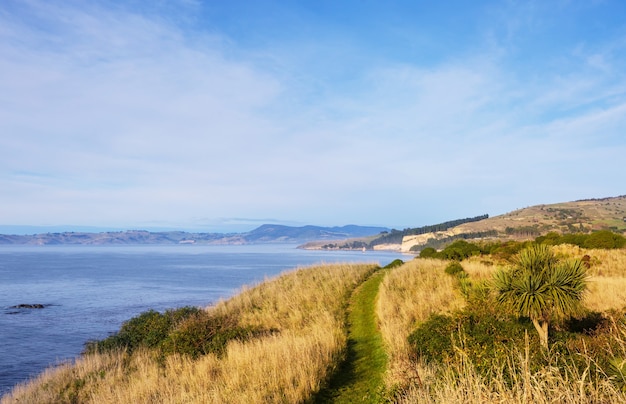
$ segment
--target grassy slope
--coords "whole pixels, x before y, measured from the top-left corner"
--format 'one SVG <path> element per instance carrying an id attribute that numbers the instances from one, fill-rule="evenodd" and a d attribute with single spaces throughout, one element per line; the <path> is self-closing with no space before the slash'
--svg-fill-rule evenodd
<path id="1" fill-rule="evenodd" d="M 342 358 L 346 358 L 343 366 L 333 373 L 330 386 L 315 397 L 317 402 L 378 402 L 383 400 L 383 373 L 387 371 L 387 386 L 396 392 L 395 398 L 409 402 L 483 402 L 487 399 L 502 402 L 528 402 L 526 394 L 530 392 L 537 402 L 550 402 L 557 394 L 565 402 L 623 402 L 624 394 L 607 381 L 585 375 L 572 379 L 560 373 L 529 373 L 523 365 L 518 372 L 525 382 L 510 386 L 502 380 L 491 382 L 472 371 L 471 363 L 453 363 L 448 367 L 434 367 L 415 362 L 409 357 L 406 342 L 408 334 L 431 313 L 452 310 L 460 305 L 451 277 L 444 275 L 445 261 L 417 259 L 391 271 L 374 271 L 373 266 L 339 265 L 296 271 L 248 290 L 214 308 L 218 312 L 235 313 L 242 323 L 272 328 L 279 332 L 253 341 L 232 343 L 224 357 L 207 356 L 195 361 L 172 356 L 164 365 L 155 362 L 149 355 L 140 356 L 86 357 L 76 365 L 58 368 L 0 401 L 4 403 L 27 402 L 298 402 L 308 401 Z M 587 306 L 600 311 L 623 307 L 626 287 L 626 250 L 582 250 L 576 247 L 559 246 L 554 249 L 560 254 L 578 258 L 585 253 L 591 257 L 592 286 L 586 300 Z M 496 266 L 486 264 L 484 257 L 462 262 L 472 281 L 489 279 Z M 344 325 L 348 305 L 348 340 L 346 345 Z M 511 357 L 510 366 L 521 367 L 518 357 Z M 626 344 L 618 356 L 626 357 Z M 383 336 L 378 334 L 377 317 Z"/>
<path id="2" fill-rule="evenodd" d="M 251 340 L 231 342 L 222 356 L 209 354 L 195 360 L 175 355 L 168 356 L 165 362 L 159 361 L 151 351 L 138 350 L 130 355 L 123 353 L 86 355 L 72 364 L 67 364 L 47 371 L 30 382 L 17 387 L 0 401 L 4 403 L 40 403 L 57 402 L 104 403 L 259 402 L 268 403 L 305 402 L 320 388 L 343 358 L 346 347 L 345 323 L 348 300 L 354 289 L 372 274 L 377 267 L 372 264 L 335 264 L 291 271 L 252 288 L 245 289 L 238 295 L 210 309 L 210 313 L 233 316 L 243 326 L 256 326 L 273 332 Z"/>
<path id="3" fill-rule="evenodd" d="M 572 365 L 546 367 L 534 372 L 523 352 L 510 352 L 507 368 L 513 372 L 515 379 L 513 384 L 496 371 L 490 379 L 476 372 L 471 361 L 467 360 L 460 348 L 456 359 L 445 364 L 427 364 L 411 358 L 405 344 L 409 333 L 431 313 L 446 312 L 453 308 L 447 304 L 455 299 L 449 294 L 453 288 L 449 283 L 453 278 L 444 274 L 445 261 L 416 259 L 391 272 L 381 285 L 378 310 L 384 339 L 389 349 L 389 369 L 388 386 L 396 393 L 395 400 L 401 403 L 478 403 L 491 402 L 514 403 L 551 403 L 556 401 L 566 403 L 607 402 L 625 402 L 626 384 L 613 383 L 601 370 L 594 371 L 591 365 L 585 372 L 577 371 Z M 588 250 L 570 246 L 556 246 L 554 251 L 561 256 L 579 258 L 585 255 L 591 256 L 590 287 L 584 303 L 588 308 L 602 312 L 624 308 L 626 284 L 626 249 L 616 250 Z M 477 257 L 461 262 L 472 283 L 490 279 L 497 266 L 488 264 L 487 257 Z M 626 358 L 626 329 L 619 330 L 614 326 L 618 337 L 616 341 L 618 346 L 611 351 L 615 357 Z M 596 359 L 591 349 L 588 354 L 581 354 L 588 364 L 593 364 Z M 602 349 L 608 349 L 608 341 L 612 338 L 607 335 Z"/>
<path id="4" fill-rule="evenodd" d="M 386 271 L 379 271 L 372 276 L 357 289 L 351 298 L 348 319 L 349 326 L 348 333 L 348 350 L 346 360 L 330 383 L 329 387 L 320 393 L 316 399 L 318 403 L 333 402 L 340 403 L 377 402 L 381 400 L 380 394 L 383 386 L 383 375 L 386 368 L 387 359 L 380 333 L 377 328 L 377 319 L 375 311 L 375 305 L 380 283 L 381 283 Z"/>
<path id="5" fill-rule="evenodd" d="M 626 223 L 623 219 L 626 215 L 626 195 L 620 197 L 578 201 L 534 206 L 524 208 L 477 222 L 464 224 L 458 227 L 459 232 L 484 231 L 494 229 L 502 232 L 508 227 L 536 226 L 540 228 L 544 227 L 556 230 L 566 230 L 569 224 L 577 227 L 581 225 L 588 230 L 597 230 L 611 226 L 615 226 L 622 231 L 626 230 Z"/>
<path id="6" fill-rule="evenodd" d="M 463 224 L 443 232 L 433 233 L 406 237 L 403 243 L 403 250 L 408 251 L 412 245 L 423 245 L 431 238 L 440 239 L 463 233 L 476 233 L 496 230 L 499 234 L 496 238 L 504 240 L 509 239 L 532 239 L 539 234 L 545 234 L 551 231 L 566 233 L 583 229 L 587 232 L 612 228 L 618 232 L 626 232 L 626 195 L 618 197 L 531 206 L 479 221 Z M 534 228 L 538 234 L 526 234 L 520 230 L 526 228 Z M 519 230 L 513 234 L 507 234 L 506 228 Z"/>

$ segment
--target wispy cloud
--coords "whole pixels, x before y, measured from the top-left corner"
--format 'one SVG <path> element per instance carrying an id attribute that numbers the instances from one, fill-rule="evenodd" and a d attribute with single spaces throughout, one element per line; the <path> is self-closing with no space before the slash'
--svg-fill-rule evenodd
<path id="1" fill-rule="evenodd" d="M 45 224 L 64 223 L 116 225 L 157 222 L 219 224 L 223 217 L 276 218 L 290 223 L 411 225 L 488 212 L 498 213 L 529 204 L 621 193 L 615 174 L 622 164 L 615 157 L 626 152 L 624 137 L 626 94 L 624 43 L 617 34 L 588 44 L 578 41 L 539 45 L 535 53 L 528 44 L 557 28 L 545 5 L 482 8 L 491 19 L 463 50 L 424 64 L 397 50 L 370 50 L 349 27 L 323 25 L 292 9 L 284 15 L 299 15 L 311 36 L 271 33 L 271 41 L 242 41 L 221 31 L 219 25 L 198 29 L 205 4 L 196 2 L 164 2 L 147 11 L 120 4 L 28 1 L 0 5 L 0 196 L 4 202 L 0 222 Z M 393 35 L 404 30 L 405 34 L 418 29 L 396 26 Z M 423 43 L 429 32 L 421 32 Z"/>

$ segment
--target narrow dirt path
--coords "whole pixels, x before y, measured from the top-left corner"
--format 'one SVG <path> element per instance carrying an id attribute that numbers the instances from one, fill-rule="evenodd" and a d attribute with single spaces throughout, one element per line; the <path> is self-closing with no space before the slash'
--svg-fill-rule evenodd
<path id="1" fill-rule="evenodd" d="M 387 360 L 383 345 L 382 338 L 378 330 L 375 309 L 375 304 L 379 286 L 387 271 L 381 270 L 376 272 L 355 290 L 351 297 L 348 312 L 348 343 L 346 359 L 330 382 L 328 387 L 317 395 L 315 399 L 316 403 L 374 403 L 382 401 L 381 393 L 383 386 L 383 374 L 385 370 Z"/>

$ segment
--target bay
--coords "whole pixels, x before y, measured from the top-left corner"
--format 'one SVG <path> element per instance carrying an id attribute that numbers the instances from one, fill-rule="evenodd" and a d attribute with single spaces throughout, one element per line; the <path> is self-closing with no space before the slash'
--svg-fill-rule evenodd
<path id="1" fill-rule="evenodd" d="M 74 246 L 0 246 L 0 395 L 4 394 L 14 385 L 35 376 L 49 366 L 78 357 L 86 341 L 104 338 L 118 330 L 124 321 L 149 309 L 161 311 L 182 306 L 207 306 L 233 295 L 244 285 L 253 285 L 289 269 L 323 263 L 348 262 L 375 262 L 382 266 L 397 258 L 408 260 L 413 256 L 393 252 L 321 251 L 301 250 L 290 244 L 283 245 L 204 246 L 200 245 Z M 14 308 L 23 304 L 42 304 L 45 308 Z"/>

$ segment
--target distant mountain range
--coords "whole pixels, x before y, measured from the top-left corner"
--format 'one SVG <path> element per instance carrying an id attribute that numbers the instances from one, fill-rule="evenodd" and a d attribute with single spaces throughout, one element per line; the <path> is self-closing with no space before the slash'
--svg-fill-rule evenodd
<path id="1" fill-rule="evenodd" d="M 249 232 L 243 233 L 194 233 L 178 231 L 152 232 L 141 230 L 136 230 L 109 232 L 75 232 L 43 233 L 31 235 L 0 235 L 0 244 L 37 245 L 117 245 L 150 244 L 228 244 L 283 243 L 300 243 L 315 240 L 339 240 L 376 235 L 391 230 L 383 227 L 348 225 L 340 227 L 334 227 L 306 226 L 296 227 L 281 225 L 265 224 Z"/>
<path id="2" fill-rule="evenodd" d="M 241 233 L 195 233 L 179 231 L 148 231 L 142 230 L 91 232 L 51 232 L 28 235 L 0 235 L 0 244 L 33 245 L 121 245 L 144 244 L 202 244 L 225 245 L 275 243 L 295 243 L 304 244 L 301 248 L 314 249 L 384 249 L 408 251 L 429 246 L 439 248 L 457 239 L 521 240 L 534 238 L 552 231 L 563 234 L 581 232 L 585 233 L 605 229 L 626 235 L 626 195 L 614 197 L 582 200 L 571 202 L 532 206 L 494 217 L 483 216 L 447 222 L 441 224 L 400 231 L 383 227 L 349 225 L 340 227 L 303 226 L 297 227 L 273 224 L 265 224 L 249 232 Z M 343 241 L 340 243 L 331 243 L 327 241 Z M 456 221 L 464 224 L 455 225 Z"/>

